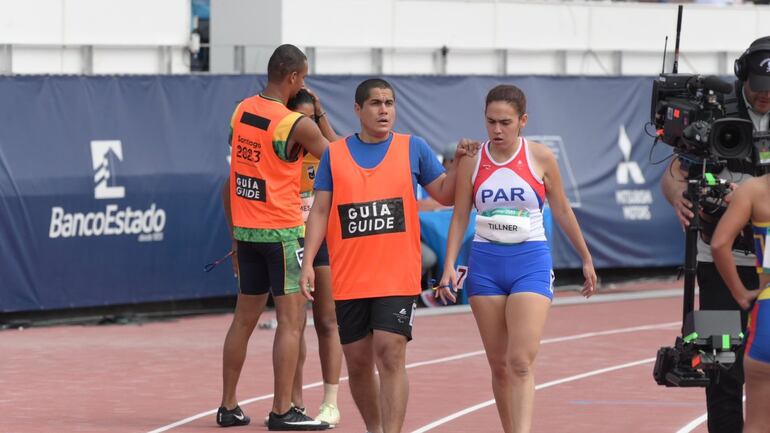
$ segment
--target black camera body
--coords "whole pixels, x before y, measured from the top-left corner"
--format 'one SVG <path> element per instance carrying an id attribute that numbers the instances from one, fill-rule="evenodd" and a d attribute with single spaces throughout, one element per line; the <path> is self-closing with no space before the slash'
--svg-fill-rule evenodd
<path id="1" fill-rule="evenodd" d="M 677 153 L 701 160 L 742 159 L 751 155 L 754 147 L 753 124 L 749 120 L 733 117 L 727 117 L 724 106 L 724 95 L 732 91 L 731 85 L 714 76 L 704 76 L 689 74 L 663 73 L 653 83 L 651 103 L 651 121 L 656 127 L 657 139 L 673 147 Z"/>

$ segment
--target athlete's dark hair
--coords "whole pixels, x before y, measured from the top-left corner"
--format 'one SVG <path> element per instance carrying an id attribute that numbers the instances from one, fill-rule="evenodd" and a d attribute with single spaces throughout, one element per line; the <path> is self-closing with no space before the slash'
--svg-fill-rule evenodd
<path id="1" fill-rule="evenodd" d="M 489 106 L 490 103 L 500 101 L 508 103 L 518 112 L 519 116 L 526 114 L 526 97 L 521 89 L 513 85 L 498 85 L 489 91 L 486 98 L 485 108 Z"/>
<path id="2" fill-rule="evenodd" d="M 285 44 L 280 46 L 274 51 L 269 60 L 267 69 L 269 82 L 278 83 L 282 82 L 286 77 L 293 72 L 300 72 L 304 66 L 306 57 L 302 51 L 294 45 L 289 44 Z"/>
<path id="3" fill-rule="evenodd" d="M 371 78 L 373 79 L 368 79 L 360 83 L 357 88 L 355 94 L 355 103 L 360 106 L 363 106 L 364 102 L 369 98 L 370 94 L 370 90 L 375 88 L 382 89 L 390 89 L 393 93 L 394 99 L 395 101 L 395 91 L 389 83 L 383 79 L 379 78 Z"/>
<path id="4" fill-rule="evenodd" d="M 299 105 L 306 104 L 314 105 L 314 100 L 312 96 L 305 89 L 301 89 L 298 93 L 287 102 L 287 108 L 295 112 Z"/>

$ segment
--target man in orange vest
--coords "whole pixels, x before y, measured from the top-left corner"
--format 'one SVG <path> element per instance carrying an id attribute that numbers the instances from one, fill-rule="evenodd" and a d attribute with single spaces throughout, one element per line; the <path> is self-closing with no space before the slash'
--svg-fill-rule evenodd
<path id="1" fill-rule="evenodd" d="M 245 358 L 248 341 L 266 304 L 268 292 L 272 293 L 275 304 L 278 324 L 273 348 L 274 398 L 268 421 L 268 430 L 326 430 L 330 424 L 314 420 L 291 404 L 292 385 L 299 357 L 300 341 L 306 318 L 306 300 L 300 293 L 298 284 L 304 229 L 300 198 L 300 179 L 303 149 L 319 157 L 329 144 L 313 120 L 290 110 L 284 104 L 303 87 L 308 68 L 305 55 L 295 46 L 287 44 L 277 47 L 268 62 L 268 82 L 263 92 L 245 99 L 238 104 L 231 119 L 231 136 L 232 156 L 226 214 L 231 225 L 237 264 L 239 291 L 235 313 L 224 343 L 223 356 L 223 395 L 216 422 L 221 426 L 247 425 L 250 420 L 239 407 L 235 390 Z"/>
<path id="2" fill-rule="evenodd" d="M 335 301 L 340 337 L 348 369 L 351 393 L 370 433 L 394 433 L 402 431 L 408 396 L 408 383 L 405 366 L 406 343 L 410 340 L 417 296 L 420 292 L 421 263 L 419 222 L 415 190 L 418 183 L 437 201 L 446 205 L 453 205 L 455 181 L 454 166 L 446 173 L 428 145 L 421 137 L 393 133 L 396 110 L 394 89 L 384 79 L 369 79 L 359 85 L 355 94 L 355 111 L 360 120 L 361 132 L 332 143 L 322 157 L 315 179 L 315 199 L 308 221 L 300 287 L 309 300 L 315 278 L 312 263 L 325 235 L 328 246 L 332 276 L 332 291 Z M 465 154 L 471 143 L 463 140 L 455 153 L 458 157 Z M 375 364 L 378 368 L 380 380 L 375 377 Z"/>

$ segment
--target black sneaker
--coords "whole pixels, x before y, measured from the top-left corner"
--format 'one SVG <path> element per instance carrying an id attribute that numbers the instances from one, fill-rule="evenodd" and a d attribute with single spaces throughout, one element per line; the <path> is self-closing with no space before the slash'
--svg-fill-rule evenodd
<path id="1" fill-rule="evenodd" d="M 326 430 L 330 428 L 329 424 L 321 421 L 317 421 L 303 413 L 298 409 L 292 406 L 287 413 L 280 415 L 270 412 L 268 422 L 268 430 L 273 431 L 313 431 Z"/>
<path id="2" fill-rule="evenodd" d="M 242 409 L 238 406 L 231 410 L 226 409 L 224 406 L 218 409 L 217 416 L 217 424 L 222 427 L 237 426 L 244 426 L 250 424 L 250 418 L 243 413 Z"/>

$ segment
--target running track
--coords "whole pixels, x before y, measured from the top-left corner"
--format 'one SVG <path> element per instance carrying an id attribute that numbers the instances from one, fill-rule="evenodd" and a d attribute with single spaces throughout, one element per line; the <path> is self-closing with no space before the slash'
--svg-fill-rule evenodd
<path id="1" fill-rule="evenodd" d="M 223 432 L 215 425 L 213 412 L 219 404 L 221 388 L 221 346 L 231 315 L 216 315 L 140 325 L 37 328 L 0 331 L 0 432 Z M 625 432 L 705 432 L 702 416 L 705 411 L 703 390 L 657 387 L 650 374 L 658 346 L 671 345 L 678 331 L 681 309 L 680 297 L 618 301 L 617 295 L 602 295 L 615 302 L 589 302 L 569 297 L 558 300 L 578 303 L 555 305 L 551 310 L 535 371 L 537 387 L 533 432 Z M 492 397 L 488 367 L 471 313 L 417 316 L 413 340 L 407 348 L 411 391 L 404 432 L 501 432 Z M 273 330 L 257 330 L 252 338 L 239 392 L 243 410 L 253 418 L 250 426 L 225 430 L 237 432 L 267 430 L 260 422 L 270 409 L 272 386 L 271 350 Z M 307 329 L 308 359 L 305 369 L 305 402 L 312 413 L 321 400 L 320 369 L 317 359 L 317 343 L 313 329 Z M 345 381 L 339 390 L 343 422 L 333 431 L 361 433 L 365 430 L 351 399 Z"/>

